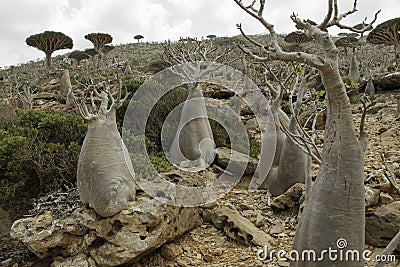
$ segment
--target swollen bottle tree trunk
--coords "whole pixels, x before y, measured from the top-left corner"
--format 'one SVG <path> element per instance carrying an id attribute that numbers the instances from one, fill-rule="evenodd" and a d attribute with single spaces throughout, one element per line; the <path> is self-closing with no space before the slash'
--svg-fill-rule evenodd
<path id="1" fill-rule="evenodd" d="M 326 90 L 328 99 L 328 108 L 324 139 L 324 150 L 319 172 L 312 189 L 309 203 L 305 208 L 296 233 L 294 247 L 299 252 L 312 249 L 317 255 L 321 255 L 322 250 L 330 248 L 337 249 L 337 241 L 342 238 L 346 240 L 349 245 L 343 250 L 357 250 L 361 256 L 364 249 L 365 221 L 363 163 L 363 154 L 357 139 L 351 111 L 350 102 L 346 94 L 345 87 L 338 72 L 334 48 L 330 59 L 334 67 L 321 71 L 322 80 Z M 291 266 L 363 266 L 362 259 L 359 263 L 351 262 L 332 262 L 326 257 L 324 262 L 294 262 Z"/>
<path id="2" fill-rule="evenodd" d="M 260 158 L 260 163 L 256 173 L 261 178 L 265 177 L 264 181 L 259 188 L 268 189 L 273 195 L 277 195 L 280 191 L 280 183 L 278 173 L 278 169 L 281 156 L 282 149 L 284 145 L 286 138 L 285 134 L 280 127 L 282 123 L 286 129 L 289 125 L 289 119 L 287 115 L 280 109 L 283 92 L 284 91 L 280 90 L 278 95 L 274 101 L 271 106 L 272 113 L 275 127 L 270 129 L 267 128 L 263 134 L 262 139 Z M 264 161 L 263 159 L 268 157 L 270 144 L 271 142 L 275 142 L 275 147 L 274 156 L 272 164 L 270 168 L 268 162 Z"/>
<path id="3" fill-rule="evenodd" d="M 356 58 L 356 50 L 355 48 L 351 58 L 349 70 L 349 78 L 354 82 L 359 83 L 361 79 L 360 76 L 360 74 Z"/>
<path id="4" fill-rule="evenodd" d="M 210 124 L 208 119 L 205 102 L 200 84 L 189 84 L 189 94 L 183 106 L 178 128 L 170 149 L 170 156 L 174 163 L 181 166 L 183 162 L 190 161 L 190 167 L 203 167 L 207 166 L 213 162 L 215 150 L 213 136 Z"/>
<path id="5" fill-rule="evenodd" d="M 294 248 L 299 254 L 298 259 L 291 262 L 291 266 L 338 266 L 343 267 L 364 266 L 362 255 L 364 249 L 365 227 L 365 213 L 363 167 L 363 149 L 368 137 L 364 132 L 358 140 L 353 121 L 349 98 L 347 96 L 344 84 L 339 73 L 338 58 L 338 50 L 329 35 L 325 30 L 329 27 L 336 26 L 361 33 L 371 28 L 377 17 L 377 13 L 372 22 L 360 30 L 341 24 L 341 20 L 347 16 L 357 11 L 356 6 L 357 1 L 354 1 L 353 9 L 343 14 L 339 14 L 337 0 L 329 0 L 328 12 L 322 23 L 318 25 L 312 25 L 293 14 L 291 18 L 298 28 L 303 30 L 305 34 L 318 42 L 322 49 L 324 55 L 318 55 L 300 52 L 284 52 L 279 45 L 278 38 L 273 25 L 267 22 L 262 16 L 265 5 L 265 0 L 261 0 L 257 9 L 255 0 L 250 6 L 244 4 L 241 0 L 234 0 L 241 8 L 260 22 L 270 33 L 270 43 L 266 45 L 253 40 L 244 33 L 240 24 L 238 27 L 244 37 L 267 52 L 266 57 L 260 57 L 244 47 L 239 47 L 256 61 L 263 61 L 280 60 L 286 62 L 292 61 L 309 65 L 319 70 L 327 96 L 327 118 L 324 136 L 324 148 L 319 172 L 312 189 L 308 203 L 303 212 L 295 236 Z M 332 257 L 327 250 L 335 250 Z M 356 254 L 355 259 L 350 257 Z"/>
<path id="6" fill-rule="evenodd" d="M 279 165 L 277 171 L 278 182 L 275 186 L 270 188 L 271 195 L 279 195 L 284 193 L 292 186 L 297 183 L 304 183 L 306 174 L 306 155 L 295 143 L 291 138 L 287 137 L 283 145 L 282 150 L 280 154 Z M 298 133 L 297 127 L 298 127 L 296 119 L 300 111 L 301 106 L 305 87 L 305 77 L 299 86 L 299 90 L 297 96 L 297 100 L 287 128 L 289 133 L 297 135 Z"/>
<path id="7" fill-rule="evenodd" d="M 104 217 L 113 216 L 128 206 L 128 201 L 134 200 L 135 196 L 135 191 L 134 172 L 128 151 L 118 131 L 116 121 L 116 109 L 121 106 L 124 100 L 120 100 L 120 91 L 119 96 L 115 101 L 108 88 L 100 93 L 95 89 L 94 91 L 101 101 L 101 105 L 97 114 L 90 114 L 84 104 L 78 105 L 82 114 L 88 121 L 88 131 L 84 140 L 78 162 L 77 179 L 77 184 L 80 197 L 82 202 L 89 205 L 100 215 Z M 109 95 L 112 99 L 112 105 L 108 110 Z"/>

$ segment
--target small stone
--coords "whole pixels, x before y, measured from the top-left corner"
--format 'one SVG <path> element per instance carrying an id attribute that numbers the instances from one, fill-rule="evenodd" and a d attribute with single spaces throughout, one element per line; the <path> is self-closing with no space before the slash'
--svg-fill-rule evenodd
<path id="1" fill-rule="evenodd" d="M 219 248 L 217 248 L 213 250 L 212 253 L 214 256 L 221 256 L 223 253 L 223 249 Z"/>
<path id="2" fill-rule="evenodd" d="M 242 210 L 242 215 L 245 216 L 245 217 L 254 215 L 254 210 L 244 210 L 243 212 Z"/>
<path id="3" fill-rule="evenodd" d="M 183 249 L 174 243 L 169 243 L 162 246 L 161 251 L 161 256 L 168 260 L 173 261 L 179 256 L 183 253 Z"/>
<path id="4" fill-rule="evenodd" d="M 288 235 L 291 237 L 294 237 L 296 233 L 295 231 L 290 231 Z"/>
<path id="5" fill-rule="evenodd" d="M 47 83 L 50 85 L 54 85 L 59 83 L 61 81 L 58 79 L 53 79 Z"/>
<path id="6" fill-rule="evenodd" d="M 365 231 L 366 229 L 365 241 L 367 244 L 372 245 L 376 247 L 383 247 L 387 246 L 389 242 L 398 232 L 400 228 L 400 201 L 396 201 L 379 207 L 374 210 L 374 211 L 366 213 L 366 220 Z M 399 251 L 400 245 L 396 247 Z"/>
<path id="7" fill-rule="evenodd" d="M 36 105 L 43 105 L 46 103 L 42 100 L 40 99 L 36 101 Z"/>
<path id="8" fill-rule="evenodd" d="M 387 131 L 389 129 L 386 127 L 382 127 L 378 129 L 377 133 L 380 134 L 381 134 Z"/>
<path id="9" fill-rule="evenodd" d="M 225 147 L 216 148 L 217 164 L 224 168 L 227 168 L 229 163 L 229 167 L 228 171 L 234 174 L 243 174 L 243 170 L 245 175 L 250 175 L 254 173 L 256 169 L 258 162 L 254 159 L 249 156 Z"/>
<path id="10" fill-rule="evenodd" d="M 1 262 L 1 266 L 6 267 L 11 267 L 13 263 L 13 262 L 12 258 L 8 258 L 10 259 L 7 259 Z"/>
<path id="11" fill-rule="evenodd" d="M 289 262 L 285 261 L 279 261 L 276 263 L 280 266 L 285 267 L 290 265 Z"/>
<path id="12" fill-rule="evenodd" d="M 370 188 L 370 187 L 365 185 L 365 199 L 366 207 L 374 206 L 375 205 L 379 202 L 379 198 L 380 192 L 379 188 Z"/>
<path id="13" fill-rule="evenodd" d="M 264 218 L 261 213 L 261 212 L 257 210 L 256 213 L 256 221 L 255 225 L 258 227 L 259 227 L 264 224 Z"/>
<path id="14" fill-rule="evenodd" d="M 211 210 L 207 209 L 205 209 L 204 211 L 203 209 L 202 219 L 203 217 L 203 222 L 211 224 L 212 222 L 212 218 L 214 214 Z"/>
<path id="15" fill-rule="evenodd" d="M 207 262 L 214 262 L 214 257 L 210 255 L 206 254 L 207 255 L 203 255 L 203 260 Z"/>
<path id="16" fill-rule="evenodd" d="M 387 193 L 382 192 L 381 194 L 380 192 L 380 200 L 381 204 L 388 204 L 394 201 L 392 197 L 392 196 Z"/>
<path id="17" fill-rule="evenodd" d="M 270 230 L 269 233 L 272 234 L 278 234 L 282 233 L 285 230 L 283 224 L 279 221 L 278 220 Z"/>
<path id="18" fill-rule="evenodd" d="M 298 183 L 296 183 L 283 194 L 277 197 L 272 201 L 271 206 L 272 207 L 276 209 L 281 209 L 290 208 L 294 207 L 299 204 L 299 200 L 303 193 L 304 189 L 304 184 Z"/>

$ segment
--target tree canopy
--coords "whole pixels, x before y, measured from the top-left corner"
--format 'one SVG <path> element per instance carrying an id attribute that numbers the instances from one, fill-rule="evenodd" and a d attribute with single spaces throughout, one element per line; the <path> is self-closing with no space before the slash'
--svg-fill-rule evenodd
<path id="1" fill-rule="evenodd" d="M 79 66 L 81 60 L 87 59 L 91 56 L 90 55 L 83 51 L 77 50 L 72 51 L 69 55 L 68 58 L 72 58 L 76 60 L 77 60 Z"/>
<path id="2" fill-rule="evenodd" d="M 106 33 L 91 33 L 86 35 L 83 37 L 93 43 L 94 47 L 97 52 L 101 54 L 104 52 L 103 49 L 105 45 L 111 43 L 113 40 L 112 36 L 110 34 Z"/>
<path id="3" fill-rule="evenodd" d="M 370 32 L 366 40 L 373 44 L 395 45 L 399 43 L 400 37 L 399 30 L 400 32 L 400 18 L 395 18 L 386 21 L 380 24 L 374 29 Z"/>
<path id="4" fill-rule="evenodd" d="M 42 51 L 46 54 L 46 62 L 49 69 L 51 68 L 51 55 L 54 51 L 64 49 L 72 49 L 73 45 L 72 39 L 66 35 L 60 32 L 49 31 L 45 31 L 45 32 L 32 35 L 27 37 L 25 41 L 27 45 L 34 47 Z"/>
<path id="5" fill-rule="evenodd" d="M 143 39 L 145 37 L 143 35 L 137 34 L 139 35 L 135 35 L 134 38 L 134 39 L 138 41 L 139 44 L 140 39 Z"/>

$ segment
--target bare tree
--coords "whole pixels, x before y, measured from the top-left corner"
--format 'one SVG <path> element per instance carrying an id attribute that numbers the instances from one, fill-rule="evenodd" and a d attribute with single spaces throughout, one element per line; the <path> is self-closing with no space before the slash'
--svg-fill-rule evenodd
<path id="1" fill-rule="evenodd" d="M 46 64 L 49 70 L 51 70 L 51 55 L 54 51 L 62 49 L 72 49 L 73 45 L 73 42 L 71 38 L 60 32 L 49 31 L 45 31 L 45 32 L 29 36 L 25 41 L 27 45 L 34 47 L 42 51 L 46 54 Z"/>
<path id="2" fill-rule="evenodd" d="M 188 167 L 204 167 L 212 163 L 214 159 L 214 138 L 208 118 L 201 84 L 197 82 L 196 78 L 198 78 L 205 73 L 211 70 L 201 69 L 206 66 L 202 61 L 213 62 L 220 61 L 230 53 L 233 49 L 227 50 L 223 53 L 217 53 L 217 48 L 212 46 L 207 43 L 194 41 L 186 43 L 180 42 L 174 46 L 170 42 L 164 43 L 163 60 L 172 66 L 176 64 L 181 64 L 181 70 L 177 70 L 173 68 L 174 73 L 183 77 L 191 82 L 188 84 L 189 94 L 183 106 L 177 133 L 173 141 L 169 152 L 172 159 L 177 165 L 183 165 L 185 161 L 190 161 Z"/>
<path id="3" fill-rule="evenodd" d="M 360 33 L 370 29 L 377 18 L 377 13 L 372 21 L 361 30 L 355 29 L 342 23 L 342 19 L 356 12 L 357 1 L 354 1 L 353 9 L 344 13 L 339 13 L 337 0 L 328 0 L 328 12 L 323 21 L 318 25 L 312 25 L 295 14 L 290 15 L 291 20 L 310 37 L 318 42 L 323 51 L 322 55 L 299 52 L 284 52 L 278 42 L 278 37 L 273 25 L 263 18 L 265 0 L 260 0 L 257 6 L 255 0 L 249 5 L 244 4 L 241 0 L 234 0 L 242 9 L 260 22 L 270 33 L 270 43 L 262 44 L 247 36 L 239 23 L 238 27 L 244 37 L 251 42 L 265 51 L 266 56 L 258 56 L 242 46 L 241 50 L 256 60 L 265 62 L 273 60 L 278 60 L 287 62 L 292 61 L 306 64 L 319 70 L 326 91 L 327 111 L 327 118 L 324 137 L 324 149 L 321 162 L 321 166 L 310 196 L 309 203 L 305 208 L 297 229 L 294 245 L 295 249 L 300 252 L 312 250 L 319 256 L 324 249 L 337 247 L 337 241 L 341 239 L 347 240 L 347 246 L 344 250 L 356 250 L 361 254 L 364 249 L 365 233 L 365 211 L 363 165 L 363 149 L 361 144 L 369 137 L 364 135 L 357 138 L 349 99 L 346 93 L 346 89 L 339 73 L 338 56 L 338 50 L 329 34 L 325 30 L 330 27 L 334 26 Z M 363 266 L 363 261 L 333 262 L 326 257 L 321 261 L 293 261 L 291 266 Z"/>

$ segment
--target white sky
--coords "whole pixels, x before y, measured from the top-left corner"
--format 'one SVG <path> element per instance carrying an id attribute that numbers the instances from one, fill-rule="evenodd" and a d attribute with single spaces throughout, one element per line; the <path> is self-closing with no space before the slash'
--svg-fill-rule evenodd
<path id="1" fill-rule="evenodd" d="M 74 43 L 74 49 L 57 51 L 53 55 L 61 54 L 77 49 L 83 49 L 92 47 L 91 43 L 83 38 L 87 33 L 96 32 L 103 32 L 111 34 L 114 39 L 113 44 L 130 43 L 137 41 L 132 38 L 137 34 L 141 34 L 145 37 L 144 41 L 178 40 L 180 36 L 201 37 L 210 34 L 214 34 L 218 36 L 231 36 L 239 34 L 235 23 L 242 23 L 244 29 L 248 34 L 264 33 L 265 29 L 255 20 L 238 7 L 233 0 L 0 0 L 0 67 L 18 64 L 44 57 L 44 53 L 25 44 L 25 40 L 28 36 L 48 30 L 62 32 L 72 38 Z M 304 19 L 309 18 L 317 23 L 325 16 L 327 0 L 267 0 L 266 9 L 264 15 L 267 20 L 275 25 L 276 31 L 280 33 L 288 33 L 296 29 L 289 19 L 290 14 L 294 12 Z M 361 22 L 366 15 L 370 20 L 378 9 L 382 9 L 375 26 L 384 21 L 399 16 L 400 10 L 399 0 L 358 0 L 358 12 L 343 21 L 351 25 Z M 339 7 L 341 11 L 348 11 L 352 6 L 352 0 L 339 0 Z M 252 1 L 242 0 L 247 3 Z"/>

